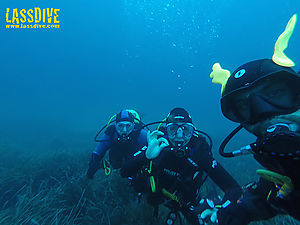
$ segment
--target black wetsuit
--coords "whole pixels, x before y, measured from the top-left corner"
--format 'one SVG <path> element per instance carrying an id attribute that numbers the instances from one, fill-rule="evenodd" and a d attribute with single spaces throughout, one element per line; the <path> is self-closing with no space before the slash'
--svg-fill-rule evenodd
<path id="1" fill-rule="evenodd" d="M 171 146 L 164 148 L 158 157 L 154 159 L 151 174 L 154 178 L 156 186 L 155 192 L 152 192 L 148 184 L 148 190 L 143 189 L 148 193 L 148 202 L 155 206 L 167 202 L 167 206 L 173 210 L 180 210 L 185 216 L 191 224 L 199 224 L 199 222 L 196 214 L 192 212 L 193 208 L 198 206 L 201 196 L 199 196 L 199 190 L 203 182 L 203 173 L 205 172 L 225 193 L 225 198 L 235 202 L 240 196 L 242 192 L 240 186 L 213 157 L 206 139 L 202 137 L 193 137 L 187 145 L 186 154 L 184 157 L 177 157 Z M 149 169 L 149 161 L 145 156 L 145 149 L 136 154 L 121 170 L 121 176 L 126 177 L 130 177 L 135 176 L 146 167 Z M 177 202 L 164 195 L 162 192 L 163 189 L 175 194 L 179 201 Z"/>
<path id="2" fill-rule="evenodd" d="M 299 157 L 292 157 L 270 156 L 266 154 L 258 154 L 259 150 L 265 153 L 266 149 L 257 149 L 257 153 L 253 155 L 259 163 L 267 169 L 283 175 L 288 176 L 291 178 L 294 188 L 292 192 L 284 199 L 277 197 L 278 190 L 274 183 L 268 181 L 261 178 L 258 183 L 251 188 L 247 189 L 238 203 L 233 203 L 218 212 L 218 216 L 219 224 L 224 225 L 244 225 L 248 224 L 252 221 L 263 220 L 268 219 L 280 214 L 288 214 L 299 220 L 300 220 L 300 161 Z M 300 150 L 300 140 L 293 143 L 288 140 L 285 144 L 283 139 L 280 143 L 275 143 L 277 145 L 269 146 L 275 153 L 277 149 L 283 151 L 282 145 L 286 146 L 285 147 L 284 151 L 289 152 L 289 146 L 294 145 L 291 147 Z"/>

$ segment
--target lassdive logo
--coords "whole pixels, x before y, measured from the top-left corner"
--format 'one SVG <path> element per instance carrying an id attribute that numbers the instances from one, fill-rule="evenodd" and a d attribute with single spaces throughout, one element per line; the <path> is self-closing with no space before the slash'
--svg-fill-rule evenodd
<path id="1" fill-rule="evenodd" d="M 60 28 L 60 22 L 59 17 L 60 9 L 52 8 L 42 8 L 36 7 L 34 8 L 29 9 L 7 8 L 6 11 L 6 28 L 9 29 L 32 29 L 30 28 L 37 29 L 54 29 Z"/>

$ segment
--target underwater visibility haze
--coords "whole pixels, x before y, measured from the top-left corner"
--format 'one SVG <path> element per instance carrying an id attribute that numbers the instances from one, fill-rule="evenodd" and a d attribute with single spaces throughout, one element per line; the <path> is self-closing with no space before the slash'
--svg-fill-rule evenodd
<path id="1" fill-rule="evenodd" d="M 225 0 L 154 0 L 48 1 L 33 1 L 1 0 L 0 5 L 0 36 L 1 42 L 0 59 L 0 154 L 0 224 L 122 224 L 164 224 L 165 209 L 161 210 L 157 219 L 153 223 L 153 209 L 145 202 L 137 203 L 133 192 L 126 182 L 115 173 L 107 178 L 101 169 L 88 187 L 82 180 L 88 168 L 89 157 L 96 145 L 93 139 L 100 128 L 107 123 L 110 117 L 125 108 L 132 108 L 138 111 L 144 124 L 162 120 L 173 107 L 183 107 L 189 111 L 197 128 L 206 132 L 213 138 L 213 154 L 241 185 L 257 179 L 255 170 L 261 167 L 249 155 L 232 160 L 219 157 L 218 148 L 221 142 L 236 125 L 223 116 L 220 107 L 220 86 L 212 84 L 209 75 L 215 62 L 221 62 L 224 68 L 234 71 L 239 65 L 252 60 L 272 57 L 274 45 L 278 36 L 283 32 L 287 22 L 293 14 L 300 13 L 300 0 L 249 1 Z M 60 28 L 55 29 L 20 29 L 7 28 L 7 9 L 34 9 L 35 7 L 59 9 L 58 16 Z M 300 71 L 300 27 L 298 23 L 285 53 L 296 63 L 295 70 Z M 253 135 L 244 132 L 233 139 L 227 148 L 237 149 L 255 139 Z M 277 217 L 271 221 L 258 222 L 252 224 L 300 224 L 300 222 L 288 217 Z"/>

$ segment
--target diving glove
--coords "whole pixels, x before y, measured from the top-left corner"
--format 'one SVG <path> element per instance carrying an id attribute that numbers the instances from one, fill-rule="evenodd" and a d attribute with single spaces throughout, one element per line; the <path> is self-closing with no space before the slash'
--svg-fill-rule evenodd
<path id="1" fill-rule="evenodd" d="M 199 216 L 202 221 L 206 221 L 209 217 L 212 223 L 217 223 L 217 216 L 218 208 L 216 208 L 214 202 L 212 200 L 208 199 L 201 199 L 199 203 L 200 203 L 198 207 L 203 212 L 199 214 L 201 216 Z"/>
<path id="2" fill-rule="evenodd" d="M 147 159 L 151 159 L 150 160 L 155 158 L 159 155 L 163 148 L 167 147 L 169 144 L 167 140 L 168 139 L 161 137 L 165 134 L 163 132 L 156 130 L 152 132 L 153 133 L 148 132 L 147 137 L 148 143 L 148 147 L 145 154 Z"/>
<path id="3" fill-rule="evenodd" d="M 201 219 L 206 220 L 204 219 L 210 218 L 211 222 L 214 223 L 218 223 L 217 212 L 218 214 L 219 209 L 225 208 L 232 203 L 228 200 L 224 203 L 221 205 L 213 205 L 215 204 L 211 201 L 206 200 L 207 203 L 209 207 L 210 208 L 205 210 L 200 214 Z"/>
<path id="4" fill-rule="evenodd" d="M 211 209 L 207 209 L 202 212 L 200 217 L 201 217 L 202 220 L 206 220 L 205 219 L 210 217 L 211 222 L 214 223 L 218 223 L 217 214 L 217 213 L 219 209 L 218 208 L 215 208 Z"/>

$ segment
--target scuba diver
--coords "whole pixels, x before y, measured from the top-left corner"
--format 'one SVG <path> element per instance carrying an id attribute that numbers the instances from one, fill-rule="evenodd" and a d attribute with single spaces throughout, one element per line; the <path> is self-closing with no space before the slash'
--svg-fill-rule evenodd
<path id="1" fill-rule="evenodd" d="M 221 68 L 220 64 L 214 64 L 211 76 L 213 83 L 222 84 L 222 93 L 221 104 L 223 115 L 230 120 L 241 124 L 224 141 L 220 147 L 220 154 L 225 157 L 231 157 L 248 154 L 253 154 L 255 159 L 266 169 L 256 171 L 261 176 L 259 181 L 246 186 L 244 193 L 239 200 L 219 209 L 215 208 L 206 210 L 201 214 L 201 218 L 210 217 L 211 221 L 224 225 L 246 225 L 252 221 L 265 220 L 280 214 L 289 215 L 300 221 L 300 104 L 300 75 L 291 68 L 295 64 L 283 52 L 286 48 L 295 26 L 297 15 L 294 15 L 290 20 L 285 30 L 279 37 L 275 45 L 275 50 L 272 59 L 262 59 L 249 62 L 239 67 L 230 75 L 229 71 Z M 257 137 L 256 142 L 232 152 L 225 152 L 224 147 L 242 127 Z"/>
<path id="2" fill-rule="evenodd" d="M 203 132 L 197 131 L 188 112 L 182 108 L 174 108 L 160 125 L 158 129 L 148 134 L 148 146 L 146 146 L 134 154 L 121 169 L 121 176 L 126 177 L 130 177 L 143 176 L 148 178 L 144 180 L 144 188 L 139 191 L 147 195 L 147 199 L 149 204 L 154 206 L 154 213 L 157 217 L 158 211 L 158 205 L 163 204 L 169 208 L 170 212 L 167 217 L 166 224 L 170 225 L 175 223 L 178 218 L 181 223 L 181 217 L 179 213 L 180 211 L 191 224 L 203 224 L 203 221 L 199 218 L 201 210 L 199 209 L 203 203 L 200 194 L 200 188 L 208 176 L 225 192 L 225 200 L 236 201 L 242 193 L 242 189 L 239 185 L 212 156 L 211 148 L 212 146 L 210 137 Z M 203 176 L 205 171 L 207 176 Z"/>
<path id="3" fill-rule="evenodd" d="M 129 156 L 147 144 L 147 131 L 142 128 L 142 123 L 139 116 L 137 112 L 133 110 L 125 109 L 120 112 L 112 117 L 108 123 L 98 133 L 95 138 L 95 141 L 100 143 L 96 147 L 92 154 L 89 164 L 89 168 L 87 172 L 87 178 L 92 179 L 97 170 L 101 167 L 102 163 L 106 175 L 110 174 L 112 169 L 120 169 Z M 104 135 L 98 141 L 97 136 L 105 129 Z M 103 159 L 107 151 L 109 151 L 109 161 Z M 114 125 L 110 123 L 115 122 Z"/>

